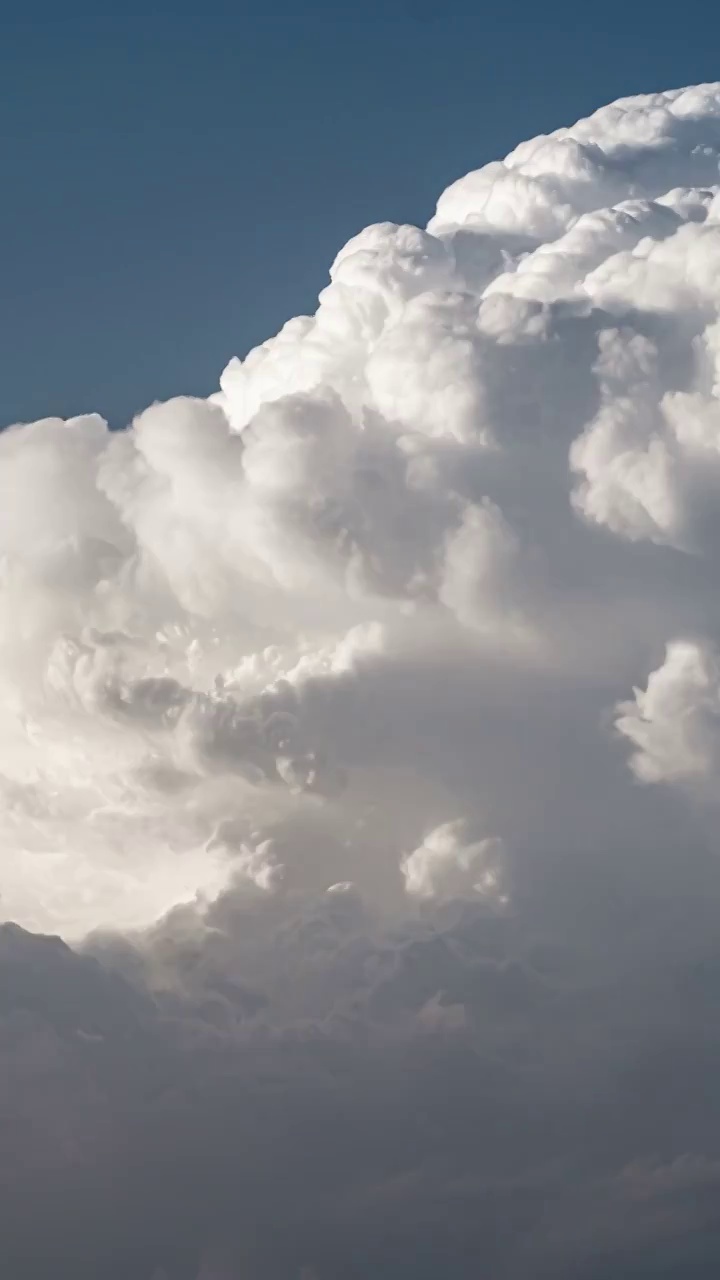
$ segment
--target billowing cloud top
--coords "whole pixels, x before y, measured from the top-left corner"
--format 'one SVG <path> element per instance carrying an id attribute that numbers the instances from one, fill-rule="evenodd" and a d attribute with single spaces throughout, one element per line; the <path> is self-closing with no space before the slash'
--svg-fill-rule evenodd
<path id="1" fill-rule="evenodd" d="M 381 223 L 358 234 L 337 256 L 314 317 L 301 317 L 223 373 L 217 394 L 154 405 L 116 434 L 97 415 L 11 426 L 0 435 L 0 825 L 7 1004 L 3 1067 L 16 1090 L 7 1228 L 32 1277 L 55 1274 L 17 1209 L 29 1183 L 49 1202 L 47 1241 L 80 1274 L 159 1276 L 358 1277 L 474 1274 L 479 1258 L 497 1277 L 606 1276 L 600 1256 L 630 1274 L 704 1275 L 720 1258 L 709 1207 L 720 1179 L 720 1126 L 701 1101 L 720 1053 L 706 1026 L 718 964 L 720 708 L 720 84 L 622 100 L 459 180 L 443 194 L 427 230 Z M 108 1182 L 142 1168 L 137 1190 L 115 1196 Z M 62 935 L 76 951 L 22 929 Z"/>

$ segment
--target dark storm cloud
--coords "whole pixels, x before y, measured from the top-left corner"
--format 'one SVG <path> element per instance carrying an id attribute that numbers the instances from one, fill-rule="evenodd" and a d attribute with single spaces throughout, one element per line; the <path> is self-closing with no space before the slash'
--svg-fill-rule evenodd
<path id="1" fill-rule="evenodd" d="M 689 849 L 672 905 L 633 894 L 630 880 L 603 893 L 602 877 L 581 876 L 569 889 L 564 867 L 551 871 L 545 888 L 565 895 L 555 919 L 546 900 L 530 894 L 522 912 L 499 916 L 486 907 L 461 903 L 431 909 L 411 923 L 382 921 L 351 892 L 312 901 L 278 898 L 251 907 L 231 894 L 203 918 L 186 909 L 142 939 L 97 938 L 79 955 L 61 943 L 6 926 L 2 932 L 3 1239 L 16 1276 L 155 1276 L 300 1277 L 368 1276 L 580 1276 L 676 1274 L 720 1262 L 715 1224 L 720 1182 L 720 1110 L 716 1105 L 720 1049 L 720 953 L 714 932 L 720 874 Z"/>

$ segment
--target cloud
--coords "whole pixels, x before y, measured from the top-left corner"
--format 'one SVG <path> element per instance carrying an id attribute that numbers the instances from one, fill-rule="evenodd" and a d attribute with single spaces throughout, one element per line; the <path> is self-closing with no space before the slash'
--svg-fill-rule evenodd
<path id="1" fill-rule="evenodd" d="M 3 851 L 0 1028 L 4 1152 L 0 1160 L 0 1231 L 15 1276 L 158 1280 L 466 1276 L 480 1266 L 503 1279 L 715 1274 L 720 1248 L 713 1220 L 720 1137 L 709 1100 L 717 1072 L 718 732 L 720 613 L 716 566 L 720 532 L 720 87 L 711 85 L 622 100 L 452 184 L 426 230 L 383 223 L 363 230 L 338 255 L 314 316 L 300 317 L 222 374 L 216 394 L 153 405 L 119 433 L 94 415 L 11 426 L 0 434 L 0 834 Z"/>
<path id="2" fill-rule="evenodd" d="M 469 838 L 462 821 L 446 823 L 429 833 L 422 844 L 404 859 L 401 866 L 407 892 L 420 898 L 453 897 L 460 896 L 467 887 L 472 891 L 491 894 L 497 892 L 500 876 L 498 864 L 501 846 L 497 840 L 489 839 L 473 840 Z"/>
<path id="3" fill-rule="evenodd" d="M 691 783 L 695 782 L 712 783 L 717 774 L 720 721 L 720 670 L 716 653 L 705 644 L 675 642 L 668 646 L 664 664 L 649 675 L 646 690 L 636 690 L 634 702 L 621 703 L 617 726 L 619 731 L 633 743 L 637 750 L 632 760 L 632 767 L 643 782 Z"/>

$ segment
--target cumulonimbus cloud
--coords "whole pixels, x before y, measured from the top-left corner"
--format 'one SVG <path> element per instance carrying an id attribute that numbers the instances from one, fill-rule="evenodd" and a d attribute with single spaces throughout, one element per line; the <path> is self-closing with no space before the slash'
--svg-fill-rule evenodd
<path id="1" fill-rule="evenodd" d="M 720 760 L 720 85 L 625 99 L 459 180 L 443 194 L 427 230 L 384 223 L 365 229 L 338 254 L 317 309 L 224 370 L 217 394 L 153 405 L 119 433 L 93 415 L 10 426 L 0 436 L 0 801 L 2 953 L 7 979 L 0 1058 L 14 1115 L 2 1170 L 13 1275 L 52 1276 L 50 1252 L 77 1276 L 151 1275 L 260 1277 L 470 1274 L 478 1259 L 498 1277 L 601 1276 L 598 1250 L 625 1274 L 650 1275 L 658 1249 L 686 1269 L 719 1257 L 710 1207 L 718 1182 L 720 1131 L 701 1104 L 720 1055 L 710 1032 L 720 860 L 714 821 Z M 20 1206 L 34 1196 L 46 1232 Z"/>

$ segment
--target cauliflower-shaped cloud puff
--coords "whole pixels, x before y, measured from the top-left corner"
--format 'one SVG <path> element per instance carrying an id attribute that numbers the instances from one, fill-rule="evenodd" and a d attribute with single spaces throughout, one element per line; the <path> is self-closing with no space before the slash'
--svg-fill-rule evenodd
<path id="1" fill-rule="evenodd" d="M 124 431 L 112 433 L 96 415 L 13 426 L 0 434 L 0 814 L 6 915 L 76 936 L 98 925 L 146 925 L 177 903 L 214 898 L 231 884 L 266 894 L 349 884 L 378 901 L 409 911 L 412 900 L 474 893 L 492 830 L 516 876 L 533 846 L 623 843 L 641 805 L 652 811 L 652 788 L 639 801 L 632 776 L 669 785 L 714 769 L 714 653 L 720 634 L 715 566 L 720 534 L 720 86 L 706 86 L 621 101 L 460 179 L 443 194 L 427 230 L 384 223 L 363 230 L 338 254 L 315 315 L 298 318 L 244 359 L 231 361 L 210 399 L 180 398 L 148 408 Z M 610 726 L 613 707 L 642 685 L 667 645 L 667 659 L 619 716 L 620 737 L 635 747 L 630 770 Z M 447 816 L 480 836 L 461 838 Z"/>

